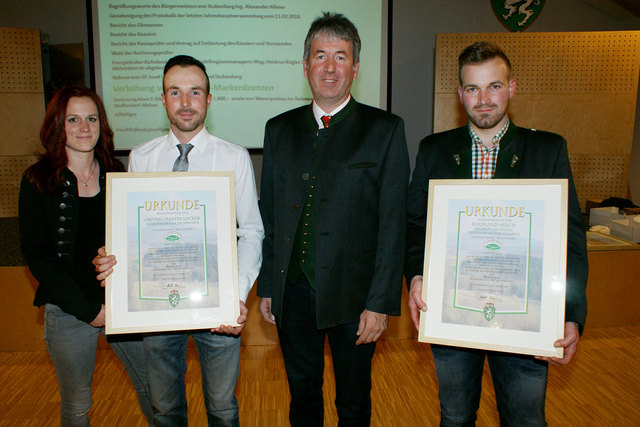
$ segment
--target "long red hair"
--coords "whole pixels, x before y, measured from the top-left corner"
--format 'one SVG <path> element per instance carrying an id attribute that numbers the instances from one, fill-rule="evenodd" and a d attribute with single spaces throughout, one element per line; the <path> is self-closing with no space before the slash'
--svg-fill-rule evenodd
<path id="1" fill-rule="evenodd" d="M 94 150 L 94 155 L 106 172 L 115 171 L 121 171 L 125 168 L 114 156 L 113 133 L 109 125 L 105 109 L 101 99 L 95 92 L 83 86 L 77 85 L 72 85 L 63 88 L 53 97 L 48 106 L 40 131 L 40 140 L 45 150 L 43 154 L 38 154 L 39 161 L 25 170 L 25 177 L 36 186 L 40 192 L 48 191 L 52 193 L 59 193 L 64 180 L 64 171 L 67 166 L 65 119 L 67 106 L 70 99 L 76 97 L 83 97 L 90 98 L 95 104 L 98 111 L 100 126 L 100 135 Z"/>

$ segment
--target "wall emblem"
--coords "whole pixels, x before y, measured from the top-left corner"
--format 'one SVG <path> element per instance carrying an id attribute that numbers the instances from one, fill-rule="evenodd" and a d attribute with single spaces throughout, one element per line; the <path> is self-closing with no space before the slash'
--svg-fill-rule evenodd
<path id="1" fill-rule="evenodd" d="M 544 6 L 545 0 L 491 0 L 492 9 L 502 24 L 513 32 L 519 32 L 525 30 L 537 17 Z"/>

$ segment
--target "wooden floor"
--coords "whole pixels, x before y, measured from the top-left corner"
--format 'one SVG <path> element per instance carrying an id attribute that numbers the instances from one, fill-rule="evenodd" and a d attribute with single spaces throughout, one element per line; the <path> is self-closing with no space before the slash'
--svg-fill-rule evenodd
<path id="1" fill-rule="evenodd" d="M 547 418 L 550 426 L 640 426 L 640 326 L 613 328 L 587 329 L 573 363 L 567 367 L 554 367 L 550 369 L 547 399 Z M 389 340 L 379 342 L 373 364 L 373 407 L 372 426 L 435 426 L 439 421 L 435 371 L 429 346 L 410 340 Z M 59 399 L 54 371 L 46 352 L 0 352 L 0 426 L 52 426 L 58 423 Z M 237 392 L 240 408 L 241 424 L 245 426 L 287 426 L 288 391 L 280 349 L 276 346 L 243 346 L 240 377 Z M 91 416 L 93 426 L 144 426 L 144 421 L 135 401 L 135 394 L 120 364 L 111 350 L 99 350 L 97 360 Z M 194 347 L 189 346 L 187 388 L 190 425 L 203 427 L 206 423 L 200 386 L 199 367 Z M 486 370 L 478 426 L 493 426 L 498 424 L 492 387 Z M 333 401 L 335 391 L 330 358 L 326 357 L 327 369 L 325 376 L 326 425 L 334 427 L 337 423 Z"/>

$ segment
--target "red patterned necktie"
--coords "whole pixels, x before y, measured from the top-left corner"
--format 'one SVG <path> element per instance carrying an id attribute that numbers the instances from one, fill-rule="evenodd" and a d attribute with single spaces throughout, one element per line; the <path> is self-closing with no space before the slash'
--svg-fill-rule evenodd
<path id="1" fill-rule="evenodd" d="M 322 124 L 323 122 L 323 127 L 326 128 L 328 127 L 330 122 L 331 116 L 329 115 L 323 115 L 321 118 Z"/>

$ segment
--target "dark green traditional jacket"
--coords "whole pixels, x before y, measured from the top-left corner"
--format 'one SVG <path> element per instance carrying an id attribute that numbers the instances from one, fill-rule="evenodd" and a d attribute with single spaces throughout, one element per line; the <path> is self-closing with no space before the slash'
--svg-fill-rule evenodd
<path id="1" fill-rule="evenodd" d="M 262 269 L 258 279 L 258 296 L 272 298 L 272 311 L 278 320 L 281 313 L 285 286 L 299 223 L 308 193 L 310 179 L 315 176 L 313 216 L 315 283 L 317 307 L 317 328 L 324 328 L 356 321 L 364 309 L 399 316 L 404 250 L 405 207 L 409 165 L 403 123 L 400 118 L 384 111 L 352 101 L 334 118 L 328 128 L 319 130 L 314 118 L 311 104 L 284 113 L 268 121 L 265 132 L 263 167 L 261 179 L 260 207 L 265 229 Z"/>
<path id="2" fill-rule="evenodd" d="M 525 179 L 556 178 L 567 178 L 569 183 L 568 212 L 568 228 L 565 321 L 577 322 L 582 332 L 587 313 L 586 296 L 586 288 L 588 273 L 588 265 L 585 230 L 570 167 L 566 141 L 559 135 L 550 132 L 529 130 L 515 126 L 512 121 L 508 130 L 501 140 L 494 179 L 520 178 Z M 467 126 L 459 128 L 431 135 L 421 141 L 412 180 L 409 189 L 407 205 L 408 209 L 407 246 L 405 273 L 408 284 L 415 275 L 422 275 L 424 257 L 425 233 L 429 179 L 472 179 L 472 143 Z"/>

